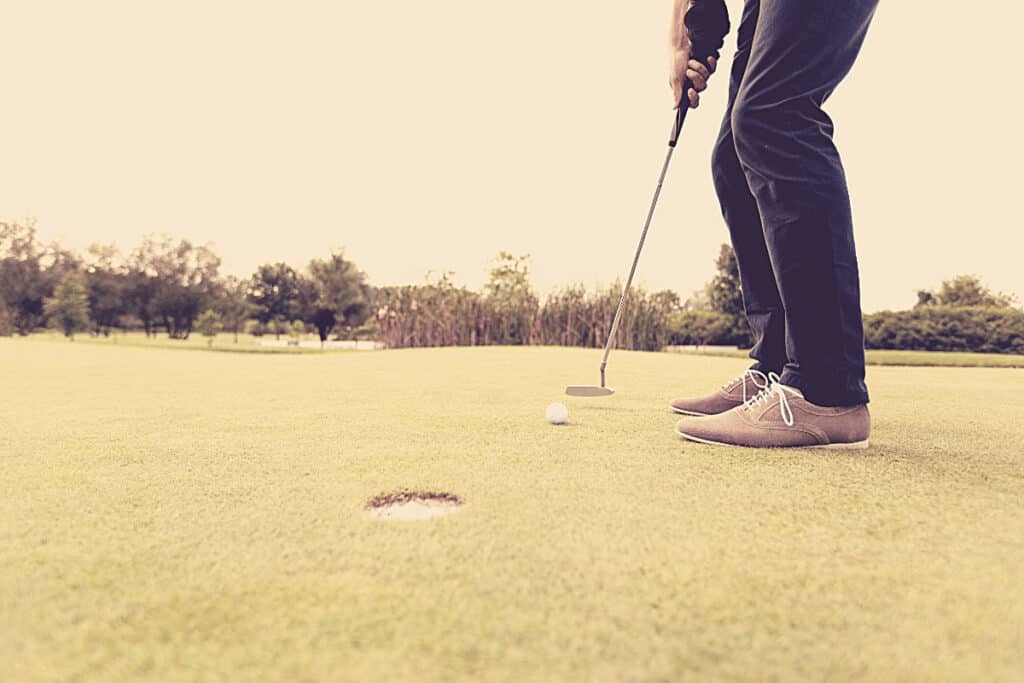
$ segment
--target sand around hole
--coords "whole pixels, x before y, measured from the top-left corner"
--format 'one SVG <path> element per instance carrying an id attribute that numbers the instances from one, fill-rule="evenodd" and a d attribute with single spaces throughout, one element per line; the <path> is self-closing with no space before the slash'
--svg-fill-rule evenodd
<path id="1" fill-rule="evenodd" d="M 453 494 L 444 493 L 405 491 L 380 495 L 369 501 L 366 506 L 368 513 L 374 518 L 408 521 L 434 518 L 444 516 L 458 509 L 462 504 L 461 499 Z"/>

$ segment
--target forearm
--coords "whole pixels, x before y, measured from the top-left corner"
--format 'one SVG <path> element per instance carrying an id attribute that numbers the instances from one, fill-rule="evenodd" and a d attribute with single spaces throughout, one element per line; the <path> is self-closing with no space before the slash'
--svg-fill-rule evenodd
<path id="1" fill-rule="evenodd" d="M 688 50 L 690 44 L 687 30 L 684 23 L 684 17 L 689 7 L 689 0 L 673 0 L 673 8 L 670 29 L 670 49 L 675 50 Z"/>

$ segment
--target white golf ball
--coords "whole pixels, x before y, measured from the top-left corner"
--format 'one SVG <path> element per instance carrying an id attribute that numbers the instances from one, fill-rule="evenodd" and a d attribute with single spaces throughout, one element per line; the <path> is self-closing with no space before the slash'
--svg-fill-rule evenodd
<path id="1" fill-rule="evenodd" d="M 552 424 L 559 425 L 566 424 L 568 420 L 568 408 L 562 403 L 555 402 L 548 405 L 545 412 L 546 419 Z"/>

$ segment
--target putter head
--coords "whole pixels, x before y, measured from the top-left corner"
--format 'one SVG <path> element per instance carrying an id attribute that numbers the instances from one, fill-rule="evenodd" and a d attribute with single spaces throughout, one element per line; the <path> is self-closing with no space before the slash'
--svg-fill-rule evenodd
<path id="1" fill-rule="evenodd" d="M 614 389 L 593 385 L 571 385 L 566 388 L 565 393 L 570 396 L 585 397 L 595 397 L 608 396 L 614 394 Z"/>

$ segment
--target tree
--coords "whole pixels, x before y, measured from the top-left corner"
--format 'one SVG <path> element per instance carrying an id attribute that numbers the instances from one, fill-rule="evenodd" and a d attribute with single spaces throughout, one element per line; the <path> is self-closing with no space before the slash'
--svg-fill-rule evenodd
<path id="1" fill-rule="evenodd" d="M 79 272 L 82 260 L 72 251 L 53 243 L 44 246 L 37 240 L 35 219 L 29 218 L 23 223 L 0 223 L 0 307 L 6 311 L 3 317 L 8 319 L 19 334 L 27 335 L 45 322 L 44 301 L 53 295 L 55 289 L 68 273 Z"/>
<path id="2" fill-rule="evenodd" d="M 156 295 L 158 285 L 156 276 L 147 272 L 145 267 L 134 260 L 125 276 L 124 303 L 125 312 L 137 316 L 142 324 L 147 337 L 156 334 L 155 315 L 153 307 L 153 301 Z"/>
<path id="3" fill-rule="evenodd" d="M 717 273 L 706 287 L 708 302 L 712 310 L 732 316 L 741 318 L 745 315 L 737 260 L 732 247 L 727 244 L 723 244 L 720 249 L 720 253 L 715 262 Z"/>
<path id="4" fill-rule="evenodd" d="M 68 338 L 73 340 L 75 332 L 87 329 L 90 321 L 86 289 L 81 275 L 77 273 L 67 273 L 55 289 L 53 297 L 47 298 L 44 304 L 45 312 L 52 324 L 58 327 Z"/>
<path id="5" fill-rule="evenodd" d="M 109 335 L 111 329 L 117 325 L 120 318 L 127 310 L 126 304 L 128 299 L 128 278 L 120 263 L 121 257 L 115 245 L 92 244 L 88 249 L 88 257 L 85 267 L 85 282 L 89 305 L 89 313 L 98 334 Z"/>
<path id="6" fill-rule="evenodd" d="M 1016 302 L 1014 297 L 1006 294 L 993 292 L 975 275 L 961 275 L 942 282 L 938 291 L 919 290 L 917 294 L 918 298 L 917 306 L 927 306 L 931 305 L 961 307 L 970 306 L 975 306 L 1001 308 L 1009 308 L 1014 306 Z"/>
<path id="7" fill-rule="evenodd" d="M 216 307 L 221 316 L 223 323 L 223 329 L 233 334 L 235 343 L 237 343 L 239 332 L 243 330 L 252 312 L 252 306 L 248 300 L 250 282 L 233 276 L 229 276 L 223 286 L 223 292 Z"/>
<path id="8" fill-rule="evenodd" d="M 208 341 L 208 346 L 212 347 L 215 338 L 222 326 L 222 322 L 220 314 L 211 309 L 206 309 L 198 318 L 196 322 L 196 327 L 202 336 L 206 337 Z"/>
<path id="9" fill-rule="evenodd" d="M 306 332 L 306 324 L 301 320 L 294 320 L 290 326 L 289 335 L 294 341 L 298 342 Z"/>
<path id="10" fill-rule="evenodd" d="M 333 310 L 326 308 L 317 308 L 313 314 L 310 321 L 316 328 L 321 342 L 321 347 L 323 347 L 326 340 L 331 331 L 337 325 L 337 317 Z"/>
<path id="11" fill-rule="evenodd" d="M 15 330 L 13 317 L 8 309 L 5 301 L 0 297 L 0 336 L 12 336 Z"/>
<path id="12" fill-rule="evenodd" d="M 370 296 L 365 274 L 351 261 L 345 259 L 343 251 L 335 251 L 326 259 L 313 259 L 308 266 L 312 297 L 304 313 L 305 319 L 316 325 L 322 344 L 337 324 L 350 331 L 365 322 L 370 314 L 369 300 Z"/>
<path id="13" fill-rule="evenodd" d="M 0 223 L 0 300 L 12 327 L 21 335 L 27 335 L 42 323 L 44 318 L 44 301 L 52 292 L 43 271 L 43 248 L 36 238 L 36 221 L 30 217 L 23 223 Z"/>
<path id="14" fill-rule="evenodd" d="M 485 286 L 485 300 L 494 315 L 494 327 L 490 336 L 498 344 L 520 345 L 530 343 L 530 334 L 538 311 L 539 301 L 529 282 L 529 256 L 525 255 L 517 257 L 507 252 L 501 251 L 498 256 L 495 265 Z"/>
<path id="15" fill-rule="evenodd" d="M 220 283 L 218 275 L 220 260 L 210 245 L 196 246 L 186 239 L 176 243 L 169 237 L 158 238 L 148 237 L 132 254 L 133 268 L 136 272 L 136 285 L 141 285 L 138 289 L 151 297 L 143 310 L 144 315 L 151 315 L 162 322 L 170 337 L 174 339 L 187 339 L 200 312 L 214 304 L 220 294 Z"/>
<path id="16" fill-rule="evenodd" d="M 293 310 L 295 313 L 295 319 L 300 319 L 304 320 L 308 319 L 319 304 L 321 295 L 320 288 L 316 282 L 311 278 L 302 273 L 297 273 L 296 292 L 296 296 Z"/>
<path id="17" fill-rule="evenodd" d="M 276 323 L 274 327 L 277 338 L 280 338 L 281 322 L 292 319 L 296 313 L 299 291 L 299 277 L 296 271 L 284 262 L 261 265 L 251 279 L 249 294 L 249 301 L 254 306 L 257 318 L 262 324 Z"/>
<path id="18" fill-rule="evenodd" d="M 679 345 L 728 344 L 732 338 L 734 322 L 732 317 L 721 312 L 704 310 L 685 310 L 675 313 L 672 317 L 670 343 Z"/>
<path id="19" fill-rule="evenodd" d="M 55 289 L 63 280 L 66 275 L 70 273 L 80 274 L 83 267 L 83 259 L 75 251 L 63 247 L 56 242 L 51 242 L 43 248 L 42 257 L 40 261 L 43 271 L 43 282 L 44 292 L 48 295 L 52 294 Z"/>
<path id="20" fill-rule="evenodd" d="M 699 329 L 693 330 L 691 336 L 703 338 L 705 344 L 708 340 L 724 344 L 750 345 L 752 341 L 743 303 L 741 284 L 737 261 L 732 246 L 723 243 L 715 262 L 716 273 L 712 280 L 708 282 L 703 291 L 696 294 L 687 302 L 686 309 L 696 311 L 710 311 L 725 317 L 686 316 L 676 319 L 682 323 L 698 325 Z M 723 320 L 729 321 L 728 326 L 723 329 Z"/>

